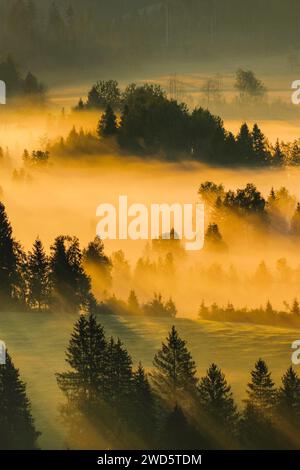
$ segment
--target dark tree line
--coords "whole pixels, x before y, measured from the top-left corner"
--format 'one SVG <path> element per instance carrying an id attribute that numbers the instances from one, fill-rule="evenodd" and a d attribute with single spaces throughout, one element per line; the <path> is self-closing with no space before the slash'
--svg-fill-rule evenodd
<path id="1" fill-rule="evenodd" d="M 0 79 L 4 81 L 6 85 L 6 92 L 8 98 L 17 96 L 22 97 L 29 97 L 41 100 L 44 98 L 45 88 L 43 84 L 38 81 L 37 77 L 29 71 L 24 77 L 21 73 L 15 62 L 11 56 L 7 56 L 7 57 L 4 61 L 0 62 Z"/>
<path id="2" fill-rule="evenodd" d="M 96 302 L 91 292 L 91 279 L 86 273 L 83 266 L 83 255 L 79 246 L 79 242 L 76 237 L 58 236 L 51 247 L 51 253 L 48 257 L 41 241 L 38 237 L 30 251 L 27 255 L 13 236 L 12 228 L 7 216 L 4 205 L 0 202 L 0 297 L 2 310 L 28 308 L 40 311 L 47 310 L 64 311 L 68 312 L 91 311 L 95 307 Z"/>
<path id="3" fill-rule="evenodd" d="M 177 308 L 171 297 L 166 302 L 160 293 L 155 293 L 152 299 L 144 304 L 141 304 L 135 292 L 131 289 L 127 303 L 117 298 L 115 295 L 108 299 L 100 303 L 98 312 L 104 314 L 129 315 L 141 315 L 150 316 L 158 318 L 175 318 L 177 314 Z"/>
<path id="4" fill-rule="evenodd" d="M 135 370 L 130 356 L 121 341 L 106 337 L 103 329 L 93 316 L 80 316 L 75 325 L 67 351 L 66 358 L 69 371 L 57 374 L 58 385 L 66 396 L 66 402 L 61 411 L 69 431 L 69 445 L 73 448 L 96 448 L 103 445 L 119 449 L 123 448 L 192 449 L 268 449 L 299 448 L 300 378 L 291 366 L 283 376 L 280 387 L 276 388 L 267 365 L 261 358 L 257 361 L 251 373 L 243 409 L 239 410 L 235 402 L 231 388 L 224 374 L 216 364 L 211 365 L 204 376 L 199 379 L 195 363 L 185 341 L 181 338 L 174 326 L 154 358 L 152 370 L 148 375 L 140 363 Z"/>
<path id="5" fill-rule="evenodd" d="M 278 0 L 272 0 L 271 11 L 268 3 L 255 0 L 246 3 L 246 8 L 238 0 L 229 0 L 225 5 L 207 1 L 190 0 L 187 8 L 185 0 L 176 0 L 155 2 L 151 0 L 113 0 L 108 3 L 103 0 L 63 0 L 55 2 L 51 0 L 2 0 L 0 7 L 2 23 L 0 34 L 0 44 L 5 44 L 5 49 L 17 53 L 22 59 L 35 61 L 44 66 L 55 64 L 83 63 L 89 65 L 101 62 L 106 65 L 114 62 L 124 68 L 136 64 L 170 60 L 191 61 L 205 61 L 214 57 L 228 58 L 237 56 L 274 54 L 291 52 L 291 65 L 297 63 L 298 18 L 299 6 L 294 0 L 288 0 L 284 5 Z"/>
<path id="6" fill-rule="evenodd" d="M 199 310 L 199 318 L 214 321 L 228 322 L 249 323 L 278 326 L 287 326 L 289 327 L 294 326 L 296 327 L 300 325 L 300 306 L 298 300 L 295 298 L 291 305 L 286 305 L 287 309 L 284 311 L 275 309 L 269 301 L 267 303 L 265 307 L 249 308 L 246 307 L 242 308 L 236 308 L 230 301 L 225 307 L 214 303 L 208 307 L 203 301 Z"/>
<path id="7" fill-rule="evenodd" d="M 278 143 L 272 147 L 256 123 L 251 130 L 246 123 L 242 124 L 239 133 L 235 136 L 226 130 L 221 117 L 212 115 L 207 109 L 197 108 L 190 112 L 185 104 L 169 98 L 160 86 L 147 84 L 140 86 L 131 83 L 122 94 L 116 81 L 111 80 L 98 82 L 89 92 L 87 102 L 80 101 L 76 109 L 104 109 L 96 131 L 100 138 L 115 137 L 122 149 L 144 155 L 160 154 L 169 159 L 191 159 L 220 165 L 249 166 L 281 166 L 287 164 L 298 164 L 299 145 L 292 148 L 290 144 Z M 120 111 L 121 117 L 117 120 L 116 111 Z"/>

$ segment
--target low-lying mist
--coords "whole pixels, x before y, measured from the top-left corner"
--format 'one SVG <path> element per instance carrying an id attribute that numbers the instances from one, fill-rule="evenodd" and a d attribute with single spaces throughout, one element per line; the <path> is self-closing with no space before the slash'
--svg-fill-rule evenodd
<path id="1" fill-rule="evenodd" d="M 99 113 L 73 113 L 38 111 L 25 110 L 5 113 L 0 126 L 0 145 L 3 150 L 0 185 L 4 202 L 17 239 L 28 250 L 38 235 L 48 251 L 55 237 L 60 234 L 77 235 L 83 249 L 95 237 L 97 224 L 96 209 L 100 203 L 110 203 L 118 206 L 119 195 L 128 195 L 128 203 L 142 203 L 149 207 L 153 203 L 194 203 L 199 201 L 198 190 L 201 183 L 209 181 L 224 185 L 225 190 L 241 188 L 252 182 L 267 200 L 272 187 L 278 189 L 284 186 L 295 196 L 295 201 L 300 200 L 299 171 L 297 167 L 282 169 L 230 169 L 211 167 L 193 162 L 175 163 L 165 163 L 154 159 L 145 161 L 133 156 L 122 156 L 111 150 L 107 154 L 95 155 L 77 155 L 67 159 L 51 155 L 48 166 L 36 168 L 23 168 L 22 155 L 24 149 L 46 149 L 49 144 L 68 134 L 73 125 L 90 131 L 96 128 Z M 283 301 L 291 302 L 298 294 L 297 281 L 300 277 L 300 257 L 297 252 L 297 244 L 283 231 L 267 231 L 258 225 L 246 228 L 238 218 L 233 217 L 220 225 L 223 239 L 227 246 L 225 251 L 212 250 L 206 244 L 203 251 L 184 252 L 184 256 L 174 258 L 171 274 L 164 266 L 166 253 L 157 253 L 144 241 L 105 240 L 105 252 L 109 256 L 121 249 L 130 265 L 130 275 L 122 275 L 113 267 L 113 283 L 107 292 L 95 292 L 98 299 L 114 294 L 119 298 L 127 300 L 130 290 L 135 290 L 141 302 L 153 297 L 154 292 L 161 292 L 166 299 L 172 297 L 176 304 L 180 316 L 196 316 L 202 301 L 226 305 L 229 301 L 240 306 L 258 306 L 270 300 L 277 308 L 283 308 Z M 206 226 L 213 221 L 210 209 L 206 206 Z M 283 275 L 282 264 L 288 269 Z M 144 263 L 136 264 L 142 256 Z"/>

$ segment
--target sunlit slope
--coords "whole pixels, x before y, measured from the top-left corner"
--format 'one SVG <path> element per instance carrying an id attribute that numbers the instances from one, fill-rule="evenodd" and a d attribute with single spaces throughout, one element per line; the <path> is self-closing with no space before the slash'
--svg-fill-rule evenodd
<path id="1" fill-rule="evenodd" d="M 210 363 L 215 361 L 224 371 L 239 402 L 243 397 L 250 370 L 255 360 L 262 357 L 267 361 L 273 373 L 274 379 L 278 382 L 280 376 L 291 363 L 291 343 L 300 336 L 299 332 L 293 330 L 223 323 L 199 322 L 185 319 L 169 320 L 165 319 L 159 320 L 149 318 L 100 316 L 99 321 L 104 325 L 107 335 L 119 336 L 126 345 L 135 363 L 140 359 L 147 368 L 151 367 L 153 356 L 166 336 L 171 324 L 175 323 L 181 336 L 186 339 L 198 366 L 199 374 L 203 374 Z M 64 429 L 59 420 L 58 407 L 63 398 L 57 386 L 54 373 L 65 369 L 64 353 L 72 328 L 75 317 L 33 313 L 29 314 L 11 313 L 0 315 L 0 338 L 6 342 L 15 363 L 20 369 L 23 378 L 27 383 L 37 427 L 43 433 L 39 443 L 42 448 L 64 448 Z"/>

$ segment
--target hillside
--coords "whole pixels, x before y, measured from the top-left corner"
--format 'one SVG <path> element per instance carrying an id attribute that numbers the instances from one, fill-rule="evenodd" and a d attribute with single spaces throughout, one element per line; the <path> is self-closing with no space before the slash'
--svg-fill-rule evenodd
<path id="1" fill-rule="evenodd" d="M 250 369 L 259 356 L 263 357 L 269 365 L 276 382 L 290 364 L 291 350 L 291 343 L 299 337 L 299 332 L 292 330 L 243 325 L 192 321 L 187 319 L 167 320 L 159 320 L 148 318 L 100 316 L 99 320 L 104 326 L 108 335 L 119 336 L 126 345 L 133 358 L 135 364 L 141 359 L 146 368 L 151 367 L 153 357 L 174 321 L 181 336 L 186 339 L 198 366 L 199 375 L 203 374 L 210 363 L 215 362 L 224 370 L 239 402 L 244 396 L 244 389 L 248 381 Z M 65 370 L 64 353 L 75 317 L 33 313 L 27 314 L 13 313 L 5 314 L 0 315 L 0 338 L 4 340 L 28 386 L 29 395 L 31 399 L 38 429 L 43 432 L 39 442 L 42 448 L 64 448 L 64 431 L 56 404 L 62 402 L 62 396 L 56 384 L 54 373 Z"/>

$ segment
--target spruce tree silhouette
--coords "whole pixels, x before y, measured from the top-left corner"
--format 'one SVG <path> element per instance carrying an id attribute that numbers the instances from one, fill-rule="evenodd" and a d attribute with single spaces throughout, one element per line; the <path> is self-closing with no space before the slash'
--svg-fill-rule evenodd
<path id="1" fill-rule="evenodd" d="M 50 261 L 51 271 L 52 295 L 52 308 L 61 311 L 65 311 L 74 313 L 86 310 L 90 302 L 91 294 L 91 281 L 85 272 L 82 263 L 82 254 L 79 247 L 79 243 L 78 239 L 64 236 L 58 236 L 51 248 L 51 257 Z"/>
<path id="2" fill-rule="evenodd" d="M 299 204 L 298 202 L 297 207 L 291 221 L 291 226 L 290 231 L 291 235 L 295 236 L 299 236 L 300 234 L 300 202 Z"/>
<path id="3" fill-rule="evenodd" d="M 107 345 L 103 328 L 98 324 L 94 315 L 87 316 L 81 315 L 75 324 L 67 350 L 66 355 L 66 361 L 71 370 L 61 373 L 56 374 L 57 384 L 67 399 L 67 403 L 61 407 L 61 414 L 68 431 L 68 440 L 71 447 L 88 449 L 92 448 L 96 448 L 100 445 L 108 445 L 103 427 L 107 414 L 102 402 L 104 394 L 104 384 L 107 379 L 106 354 L 106 349 Z M 103 420 L 101 415 L 103 413 Z"/>
<path id="4" fill-rule="evenodd" d="M 32 251 L 28 255 L 27 267 L 28 289 L 28 303 L 30 307 L 39 311 L 49 308 L 51 287 L 50 286 L 50 269 L 49 260 L 44 250 L 42 243 L 38 237 L 34 243 Z"/>
<path id="5" fill-rule="evenodd" d="M 126 411 L 126 406 L 131 395 L 132 377 L 132 360 L 130 356 L 120 340 L 115 341 L 112 337 L 107 346 L 107 367 L 106 388 L 105 392 L 107 400 L 116 407 L 119 411 L 121 410 Z"/>
<path id="6" fill-rule="evenodd" d="M 106 349 L 107 345 L 103 328 L 98 324 L 94 315 L 87 316 L 81 315 L 75 324 L 67 350 L 66 355 L 66 361 L 71 368 L 71 372 L 60 373 L 56 374 L 58 384 L 60 388 L 70 399 L 75 400 L 78 404 L 83 403 L 97 401 L 98 392 L 102 394 L 104 390 L 104 383 L 106 379 Z"/>
<path id="7" fill-rule="evenodd" d="M 282 383 L 278 391 L 277 398 L 277 411 L 278 427 L 281 433 L 281 444 L 282 448 L 299 449 L 299 444 L 300 434 L 299 430 L 300 408 L 300 379 L 293 367 L 290 367 L 282 377 Z"/>
<path id="8" fill-rule="evenodd" d="M 246 448 L 255 449 L 268 449 L 277 448 L 278 445 L 276 432 L 274 426 L 274 414 L 276 402 L 276 390 L 268 368 L 264 360 L 259 359 L 255 365 L 254 369 L 251 373 L 251 381 L 248 385 L 247 393 L 248 397 L 245 401 L 245 407 L 240 425 L 241 441 Z"/>
<path id="9" fill-rule="evenodd" d="M 1 308 L 5 308 L 15 306 L 18 301 L 22 300 L 25 292 L 24 283 L 25 256 L 19 244 L 13 238 L 11 225 L 8 219 L 4 205 L 0 202 L 0 294 Z"/>
<path id="10" fill-rule="evenodd" d="M 190 399 L 196 392 L 197 379 L 196 374 L 196 366 L 189 351 L 186 346 L 186 342 L 180 338 L 174 325 L 167 338 L 167 342 L 162 344 L 161 348 L 155 356 L 153 362 L 154 368 L 151 377 L 155 387 L 161 396 L 171 402 L 172 406 L 175 406 L 177 402 L 181 403 L 185 399 Z"/>
<path id="11" fill-rule="evenodd" d="M 132 387 L 132 399 L 131 403 L 132 409 L 132 424 L 131 428 L 135 433 L 137 437 L 141 440 L 140 445 L 150 448 L 154 445 L 156 433 L 156 417 L 155 396 L 152 390 L 146 373 L 140 362 L 137 369 L 133 374 Z"/>
<path id="12" fill-rule="evenodd" d="M 227 448 L 232 443 L 233 445 L 233 439 L 237 437 L 239 416 L 236 405 L 234 401 L 231 389 L 226 380 L 225 376 L 219 368 L 213 363 L 209 368 L 206 376 L 201 379 L 198 388 L 198 393 L 200 405 L 200 411 L 203 411 L 210 424 L 207 429 L 208 434 L 211 429 L 213 431 L 212 436 L 214 435 L 216 439 L 216 445 L 222 447 L 226 444 Z"/>
<path id="13" fill-rule="evenodd" d="M 99 122 L 97 132 L 99 137 L 109 137 L 113 136 L 117 134 L 117 121 L 116 116 L 111 106 L 109 105 L 108 105 L 105 112 L 102 116 Z"/>
<path id="14" fill-rule="evenodd" d="M 104 249 L 104 245 L 100 237 L 97 236 L 93 241 L 88 244 L 87 248 L 83 250 L 83 264 L 88 273 L 93 274 L 93 278 L 96 279 L 95 285 L 95 289 L 107 289 L 111 287 L 112 282 L 112 278 L 111 273 L 112 265 L 111 261 L 105 254 Z"/>
<path id="15" fill-rule="evenodd" d="M 40 434 L 35 428 L 31 412 L 31 406 L 26 393 L 26 386 L 20 377 L 19 372 L 13 365 L 10 355 L 6 352 L 6 363 L 0 366 L 0 449 L 5 450 L 32 450 L 37 449 L 37 439 Z"/>

